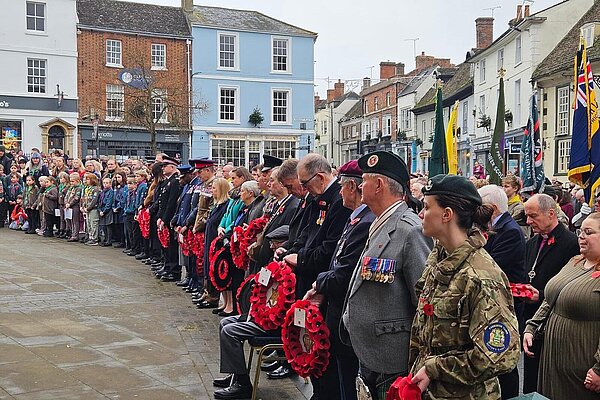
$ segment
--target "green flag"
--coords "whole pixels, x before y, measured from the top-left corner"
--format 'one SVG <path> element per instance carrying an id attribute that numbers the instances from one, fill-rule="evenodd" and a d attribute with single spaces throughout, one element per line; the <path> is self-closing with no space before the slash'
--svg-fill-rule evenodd
<path id="1" fill-rule="evenodd" d="M 503 78 L 501 75 L 499 85 L 499 92 L 495 125 L 490 150 L 487 160 L 489 177 L 489 183 L 492 184 L 501 185 L 502 178 L 504 177 L 503 170 L 504 151 L 505 115 L 505 110 L 504 87 Z"/>
<path id="2" fill-rule="evenodd" d="M 436 98 L 436 114 L 434 138 L 432 148 L 432 153 L 429 164 L 429 178 L 440 174 L 447 174 L 448 172 L 447 154 L 445 138 L 445 132 L 443 120 L 443 111 L 442 92 L 441 87 L 438 86 Z"/>

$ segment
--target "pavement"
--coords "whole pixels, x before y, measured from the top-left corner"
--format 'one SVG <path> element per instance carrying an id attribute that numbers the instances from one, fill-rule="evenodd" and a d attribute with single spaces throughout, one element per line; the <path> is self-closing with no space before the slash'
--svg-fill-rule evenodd
<path id="1" fill-rule="evenodd" d="M 0 399 L 62 400 L 79 399 L 213 399 L 212 379 L 223 376 L 219 371 L 218 317 L 207 310 L 198 310 L 191 302 L 189 296 L 172 283 L 159 282 L 152 276 L 148 267 L 125 255 L 118 249 L 86 246 L 52 238 L 45 238 L 3 228 L 0 234 Z M 298 377 L 276 381 L 267 380 L 263 372 L 259 385 L 258 399 L 308 399 L 312 389 Z"/>

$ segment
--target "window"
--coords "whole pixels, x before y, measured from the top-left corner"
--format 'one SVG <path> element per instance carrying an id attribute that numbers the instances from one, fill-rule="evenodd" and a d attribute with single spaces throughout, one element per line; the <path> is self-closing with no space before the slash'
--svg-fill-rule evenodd
<path id="1" fill-rule="evenodd" d="M 113 67 L 122 67 L 122 45 L 121 41 L 117 40 L 108 39 L 106 42 L 106 65 Z"/>
<path id="2" fill-rule="evenodd" d="M 400 123 L 399 130 L 403 132 L 407 132 L 411 130 L 411 115 L 410 108 L 404 108 L 400 110 Z"/>
<path id="3" fill-rule="evenodd" d="M 500 49 L 497 53 L 497 69 L 498 71 L 504 67 L 504 49 Z"/>
<path id="4" fill-rule="evenodd" d="M 586 47 L 587 48 L 588 48 L 592 47 L 594 43 L 595 31 L 595 24 L 594 22 L 583 25 L 581 28 L 581 36 L 583 36 L 585 41 Z"/>
<path id="5" fill-rule="evenodd" d="M 370 140 L 370 126 L 369 122 L 363 122 L 361 132 L 361 140 Z"/>
<path id="6" fill-rule="evenodd" d="M 264 141 L 264 153 L 281 159 L 295 158 L 295 148 L 297 147 L 297 143 L 294 141 Z"/>
<path id="7" fill-rule="evenodd" d="M 289 59 L 289 47 L 290 43 L 289 39 L 285 38 L 278 38 L 276 37 L 272 39 L 272 72 L 291 72 L 290 64 Z"/>
<path id="8" fill-rule="evenodd" d="M 515 94 L 514 92 L 515 98 L 515 103 L 513 115 L 513 120 L 512 124 L 517 127 L 522 125 L 521 124 L 521 80 L 519 79 L 515 81 Z"/>
<path id="9" fill-rule="evenodd" d="M 384 136 L 391 136 L 392 134 L 392 118 L 390 115 L 386 115 L 384 118 Z"/>
<path id="10" fill-rule="evenodd" d="M 151 44 L 151 69 L 166 69 L 166 44 Z"/>
<path id="11" fill-rule="evenodd" d="M 376 96 L 375 95 L 374 102 L 374 107 L 375 111 L 378 111 L 379 107 L 378 97 Z"/>
<path id="12" fill-rule="evenodd" d="M 387 92 L 386 95 L 386 106 L 390 106 L 391 104 L 391 96 L 390 92 Z"/>
<path id="13" fill-rule="evenodd" d="M 124 86 L 120 85 L 106 85 L 106 120 L 113 121 L 119 121 L 123 120 L 124 112 Z"/>
<path id="14" fill-rule="evenodd" d="M 431 125 L 430 133 L 436 132 L 435 131 L 435 117 L 434 117 L 432 118 L 431 119 L 431 123 L 430 127 Z"/>
<path id="15" fill-rule="evenodd" d="M 371 132 L 379 136 L 381 133 L 379 127 L 379 119 L 377 118 L 375 118 L 370 121 L 371 122 L 371 126 L 370 128 Z"/>
<path id="16" fill-rule="evenodd" d="M 153 120 L 156 122 L 164 123 L 168 122 L 166 96 L 166 92 L 158 89 L 154 89 L 152 95 L 152 110 Z"/>
<path id="17" fill-rule="evenodd" d="M 0 141 L 6 148 L 6 150 L 18 149 L 22 149 L 22 121 L 8 120 L 0 120 Z"/>
<path id="18" fill-rule="evenodd" d="M 462 104 L 462 124 L 461 133 L 466 135 L 469 131 L 468 130 L 468 122 L 470 109 L 469 111 L 469 105 L 468 101 L 464 101 Z"/>
<path id="19" fill-rule="evenodd" d="M 246 143 L 245 139 L 237 140 L 214 139 L 211 141 L 212 147 L 212 159 L 222 165 L 231 162 L 235 165 L 246 165 L 245 145 Z"/>
<path id="20" fill-rule="evenodd" d="M 323 135 L 327 135 L 327 133 L 328 121 L 324 121 L 326 120 L 322 121 L 321 122 L 321 134 Z"/>
<path id="21" fill-rule="evenodd" d="M 219 41 L 219 69 L 228 69 L 235 70 L 239 69 L 238 62 L 239 59 L 238 54 L 238 40 L 239 36 L 236 34 L 229 34 L 221 33 L 218 35 Z"/>
<path id="22" fill-rule="evenodd" d="M 351 137 L 353 138 L 357 137 L 357 125 L 353 125 L 351 129 Z"/>
<path id="23" fill-rule="evenodd" d="M 364 113 L 368 113 L 368 100 L 365 99 L 364 102 Z"/>
<path id="24" fill-rule="evenodd" d="M 517 64 L 521 63 L 522 59 L 522 42 L 521 35 L 520 35 L 516 37 L 515 42 L 515 64 Z"/>
<path id="25" fill-rule="evenodd" d="M 219 122 L 228 122 L 237 123 L 239 122 L 238 111 L 238 87 L 227 87 L 219 86 Z"/>
<path id="26" fill-rule="evenodd" d="M 31 93 L 46 93 L 46 79 L 47 75 L 46 66 L 47 61 L 40 59 L 27 59 L 27 91 Z"/>
<path id="27" fill-rule="evenodd" d="M 290 121 L 289 114 L 290 90 L 273 90 L 272 95 L 272 119 L 273 123 L 280 124 L 288 124 Z"/>
<path id="28" fill-rule="evenodd" d="M 31 31 L 40 32 L 45 32 L 45 3 L 35 2 L 29 2 L 29 0 L 26 4 L 26 20 L 27 30 Z"/>
<path id="29" fill-rule="evenodd" d="M 485 60 L 481 60 L 479 63 L 480 77 L 480 82 L 485 82 L 486 78 L 486 64 Z"/>
<path id="30" fill-rule="evenodd" d="M 557 173 L 562 174 L 566 174 L 568 171 L 568 167 L 570 159 L 570 155 L 571 139 L 565 139 L 557 141 Z"/>
<path id="31" fill-rule="evenodd" d="M 422 137 L 424 137 L 426 133 L 426 120 L 422 120 L 422 124 L 421 131 Z"/>
<path id="32" fill-rule="evenodd" d="M 485 115 L 486 113 L 486 106 L 485 95 L 481 95 L 479 99 L 479 111 L 480 115 Z"/>
<path id="33" fill-rule="evenodd" d="M 568 86 L 563 87 L 557 88 L 557 107 L 558 111 L 557 116 L 557 135 L 569 135 L 570 109 L 570 90 Z"/>

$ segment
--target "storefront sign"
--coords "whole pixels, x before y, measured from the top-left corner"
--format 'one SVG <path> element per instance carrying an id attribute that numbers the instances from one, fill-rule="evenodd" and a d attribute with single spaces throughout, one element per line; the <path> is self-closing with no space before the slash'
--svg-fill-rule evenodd
<path id="1" fill-rule="evenodd" d="M 10 107 L 10 103 L 7 101 L 2 100 L 1 102 L 0 100 L 0 108 L 8 108 Z"/>
<path id="2" fill-rule="evenodd" d="M 164 137 L 165 142 L 179 142 L 181 141 L 180 136 L 179 134 L 165 134 Z"/>
<path id="3" fill-rule="evenodd" d="M 521 143 L 519 143 L 511 142 L 509 148 L 509 153 L 512 154 L 519 154 L 520 152 L 521 147 Z"/>

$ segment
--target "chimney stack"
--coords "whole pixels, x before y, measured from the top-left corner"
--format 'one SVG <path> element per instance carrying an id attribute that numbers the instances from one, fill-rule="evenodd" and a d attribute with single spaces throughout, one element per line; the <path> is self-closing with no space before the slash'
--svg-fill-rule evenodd
<path id="1" fill-rule="evenodd" d="M 524 18 L 526 18 L 530 16 L 530 5 L 525 5 L 524 8 Z"/>
<path id="2" fill-rule="evenodd" d="M 484 49 L 488 47 L 493 41 L 493 25 L 494 19 L 491 17 L 480 17 L 475 20 L 476 24 L 476 49 Z"/>
<path id="3" fill-rule="evenodd" d="M 371 79 L 368 77 L 364 77 L 363 80 L 362 90 L 369 88 L 371 85 Z"/>
<path id="4" fill-rule="evenodd" d="M 396 68 L 395 75 L 398 76 L 404 76 L 405 72 L 405 64 L 403 63 L 398 63 L 396 64 Z"/>
<path id="5" fill-rule="evenodd" d="M 396 63 L 388 61 L 382 61 L 384 62 L 380 62 L 380 79 L 381 81 L 386 80 L 394 76 L 396 71 Z"/>
<path id="6" fill-rule="evenodd" d="M 523 19 L 522 12 L 522 5 L 517 5 L 516 15 L 515 22 L 517 22 L 517 23 Z"/>
<path id="7" fill-rule="evenodd" d="M 335 97 L 333 98 L 337 98 L 343 96 L 344 92 L 344 83 L 339 79 L 338 78 L 338 82 L 334 83 L 334 91 Z"/>
<path id="8" fill-rule="evenodd" d="M 328 89 L 327 92 L 327 103 L 331 103 L 334 99 L 335 97 L 335 90 L 333 89 Z"/>
<path id="9" fill-rule="evenodd" d="M 193 5 L 193 0 L 181 0 L 181 7 L 186 14 L 190 14 L 193 12 L 193 8 L 194 4 Z"/>

